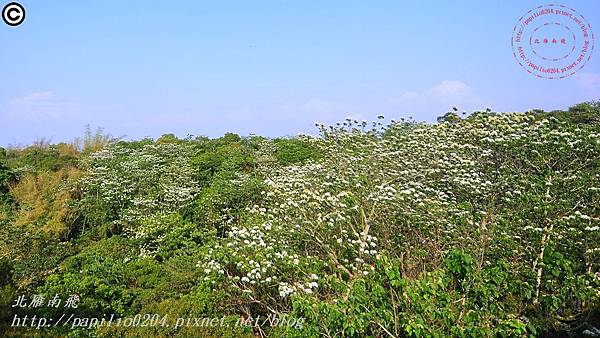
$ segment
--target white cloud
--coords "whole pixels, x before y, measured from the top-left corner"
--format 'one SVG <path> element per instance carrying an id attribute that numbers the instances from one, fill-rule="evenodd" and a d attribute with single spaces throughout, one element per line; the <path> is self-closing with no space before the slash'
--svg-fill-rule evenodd
<path id="1" fill-rule="evenodd" d="M 463 82 L 456 80 L 444 80 L 439 84 L 433 87 L 430 91 L 430 93 L 434 93 L 441 96 L 461 96 L 472 92 L 471 88 Z"/>
<path id="2" fill-rule="evenodd" d="M 428 89 L 421 91 L 410 91 L 402 93 L 397 98 L 391 99 L 394 101 L 400 102 L 420 100 L 423 101 L 428 101 L 433 100 L 438 101 L 453 102 L 457 104 L 461 102 L 474 102 L 479 100 L 473 89 L 463 82 L 458 80 L 445 80 Z"/>
<path id="3" fill-rule="evenodd" d="M 343 106 L 335 101 L 318 98 L 312 98 L 300 103 L 288 102 L 275 109 L 274 114 L 282 114 L 288 118 L 295 117 L 305 117 L 328 118 L 333 114 L 340 111 Z"/>
<path id="4" fill-rule="evenodd" d="M 418 116 L 419 121 L 423 119 L 434 122 L 436 117 L 442 115 L 450 109 L 455 106 L 462 110 L 470 111 L 482 108 L 486 106 L 484 102 L 470 86 L 462 81 L 458 80 L 444 80 L 439 83 L 429 88 L 419 91 L 409 91 L 402 93 L 397 96 L 392 98 L 387 102 L 388 110 L 394 110 L 402 116 Z"/>
<path id="5" fill-rule="evenodd" d="M 402 94 L 401 94 L 399 98 L 399 99 L 403 100 L 406 99 L 414 99 L 419 97 L 421 95 L 417 92 L 406 92 Z"/>
<path id="6" fill-rule="evenodd" d="M 15 98 L 9 101 L 7 108 L 8 113 L 14 117 L 27 120 L 40 121 L 57 119 L 72 116 L 82 111 L 83 105 L 57 97 L 52 91 L 43 91 L 41 92 L 36 92 Z"/>
<path id="7" fill-rule="evenodd" d="M 43 92 L 37 92 L 26 95 L 20 98 L 15 99 L 16 101 L 23 102 L 32 102 L 48 100 L 52 99 L 54 96 L 52 92 L 50 91 L 45 91 Z"/>
<path id="8" fill-rule="evenodd" d="M 579 73 L 574 76 L 577 85 L 588 95 L 596 97 L 600 96 L 600 74 L 594 73 Z"/>

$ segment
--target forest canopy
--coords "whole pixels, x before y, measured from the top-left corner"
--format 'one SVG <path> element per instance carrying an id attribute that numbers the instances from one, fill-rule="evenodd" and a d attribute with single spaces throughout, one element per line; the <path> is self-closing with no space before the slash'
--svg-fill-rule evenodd
<path id="1" fill-rule="evenodd" d="M 82 140 L 56 144 L 42 140 L 30 146 L 0 148 L 0 333 L 6 336 L 148 337 L 154 336 L 256 337 L 295 337 L 554 336 L 600 334 L 600 102 L 586 102 L 564 110 L 498 114 L 488 109 L 463 116 L 455 108 L 432 124 L 403 119 L 387 121 L 382 115 L 372 122 L 348 119 L 331 126 L 316 124 L 319 135 L 269 139 L 228 134 L 216 139 L 166 134 L 159 138 L 128 141 L 88 128 Z M 135 327 L 14 327 L 14 319 L 33 314 L 58 319 L 66 309 L 12 306 L 21 294 L 28 298 L 78 295 L 80 305 L 66 312 L 81 317 L 131 316 L 154 313 L 171 318 L 224 318 L 229 322 L 254 318 L 302 318 L 293 325 L 189 327 L 157 326 Z"/>

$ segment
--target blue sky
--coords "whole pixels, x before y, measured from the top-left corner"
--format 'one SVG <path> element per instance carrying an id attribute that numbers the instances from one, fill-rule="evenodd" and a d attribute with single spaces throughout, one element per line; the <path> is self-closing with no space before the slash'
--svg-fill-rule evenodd
<path id="1" fill-rule="evenodd" d="M 26 145 L 43 136 L 56 142 L 80 137 L 86 124 L 104 128 L 113 135 L 131 138 L 156 137 L 169 132 L 182 136 L 189 134 L 216 137 L 226 132 L 280 136 L 315 132 L 314 121 L 332 123 L 351 116 L 361 119 L 372 119 L 380 113 L 391 119 L 411 116 L 418 120 L 433 121 L 453 106 L 468 111 L 488 107 L 498 111 L 520 111 L 532 108 L 565 108 L 575 103 L 600 98 L 600 54 L 598 44 L 590 62 L 574 76 L 561 80 L 539 79 L 525 72 L 514 60 L 510 43 L 513 26 L 524 13 L 545 2 L 531 1 L 460 1 L 444 2 L 358 1 L 181 1 L 160 3 L 148 1 L 22 1 L 27 11 L 27 20 L 17 28 L 0 24 L 0 145 Z M 586 17 L 599 38 L 600 34 L 600 1 L 563 1 Z"/>

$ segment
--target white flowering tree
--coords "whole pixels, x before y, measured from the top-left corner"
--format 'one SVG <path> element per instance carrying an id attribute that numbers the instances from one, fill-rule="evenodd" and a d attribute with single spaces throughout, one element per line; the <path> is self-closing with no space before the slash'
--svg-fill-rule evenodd
<path id="1" fill-rule="evenodd" d="M 139 145 L 133 144 L 128 145 L 120 143 L 94 153 L 87 160 L 88 174 L 81 180 L 82 198 L 78 201 L 80 213 L 86 217 L 85 223 L 97 226 L 108 224 L 118 232 L 122 231 L 129 236 L 147 241 L 147 246 L 143 246 L 142 255 L 148 255 L 156 250 L 156 244 L 168 231 L 170 214 L 176 213 L 193 202 L 201 187 L 191 160 L 198 151 L 194 144 L 141 142 Z"/>
<path id="2" fill-rule="evenodd" d="M 321 136 L 304 138 L 324 154 L 320 160 L 279 167 L 265 153 L 261 168 L 267 186 L 262 204 L 248 208 L 248 216 L 229 225 L 227 235 L 215 244 L 198 264 L 206 280 L 236 288 L 246 297 L 248 306 L 257 305 L 276 313 L 290 308 L 289 297 L 300 296 L 330 302 L 347 301 L 355 281 L 362 281 L 375 271 L 379 261 L 385 257 L 398 258 L 402 277 L 417 278 L 440 269 L 451 252 L 461 250 L 467 253 L 475 271 L 490 271 L 502 261 L 507 261 L 525 301 L 550 313 L 562 312 L 559 317 L 566 321 L 588 308 L 600 295 L 595 275 L 599 270 L 600 143 L 597 125 L 581 126 L 551 118 L 541 119 L 532 114 L 495 114 L 483 112 L 462 120 L 429 125 L 396 121 L 384 126 L 381 121 L 370 124 L 351 120 L 329 127 L 320 124 Z M 510 325 L 525 327 L 525 322 L 519 319 Z"/>

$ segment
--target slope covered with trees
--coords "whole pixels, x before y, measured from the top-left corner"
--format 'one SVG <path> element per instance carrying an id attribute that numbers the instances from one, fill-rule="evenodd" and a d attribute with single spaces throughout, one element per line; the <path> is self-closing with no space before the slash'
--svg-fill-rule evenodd
<path id="1" fill-rule="evenodd" d="M 600 333 L 600 104 L 583 102 L 567 111 L 512 113 L 477 112 L 465 118 L 451 111 L 434 125 L 404 120 L 386 122 L 382 115 L 374 122 L 346 120 L 333 126 L 317 125 L 320 135 L 275 139 L 227 134 L 219 139 L 164 137 L 127 142 L 89 131 L 79 144 L 41 144 L 0 150 L 0 321 L 5 335 L 136 336 L 262 336 L 281 337 L 562 336 Z M 171 318 L 223 318 L 228 325 L 200 328 L 167 326 L 74 328 L 63 326 L 40 329 L 11 327 L 14 317 L 32 314 L 58 319 L 65 312 L 79 317 L 128 316 L 153 313 Z M 12 307 L 19 295 L 67 296 L 75 293 L 81 298 L 77 309 Z M 293 325 L 232 325 L 261 317 Z"/>

